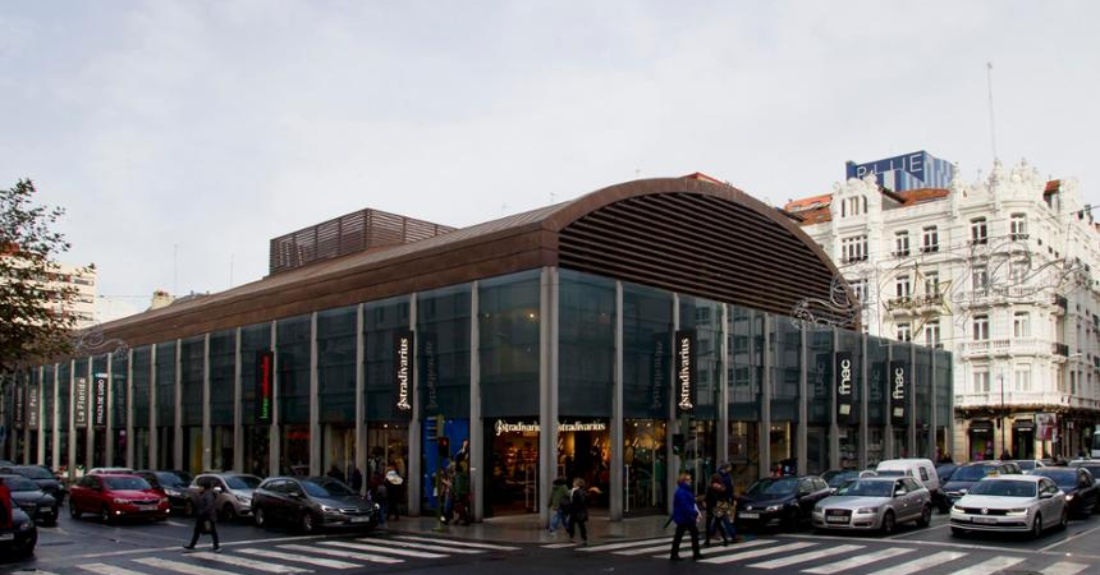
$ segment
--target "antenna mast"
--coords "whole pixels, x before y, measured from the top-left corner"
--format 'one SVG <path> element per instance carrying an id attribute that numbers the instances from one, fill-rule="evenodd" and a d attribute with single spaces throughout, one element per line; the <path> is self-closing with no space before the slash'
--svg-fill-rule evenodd
<path id="1" fill-rule="evenodd" d="M 993 100 L 992 75 L 993 64 L 991 62 L 987 62 L 987 83 L 988 89 L 990 124 L 991 145 L 994 161 L 996 161 L 998 156 L 997 157 L 995 130 L 995 122 Z"/>

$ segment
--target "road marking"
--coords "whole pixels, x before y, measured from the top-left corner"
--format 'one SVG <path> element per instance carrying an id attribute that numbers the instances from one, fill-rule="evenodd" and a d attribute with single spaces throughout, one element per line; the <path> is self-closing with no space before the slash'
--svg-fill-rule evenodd
<path id="1" fill-rule="evenodd" d="M 359 543 L 353 543 L 341 541 L 324 541 L 319 544 L 334 547 L 338 547 L 361 551 L 378 552 L 414 558 L 439 559 L 448 557 L 448 555 L 440 553 L 432 553 L 424 551 L 419 551 L 411 549 L 391 548 L 378 545 Z"/>
<path id="2" fill-rule="evenodd" d="M 241 553 L 268 558 L 279 559 L 296 562 L 334 569 L 351 569 L 363 567 L 360 564 L 295 554 L 263 549 L 248 548 L 237 550 Z"/>
<path id="3" fill-rule="evenodd" d="M 824 541 L 864 542 L 881 543 L 884 539 L 871 537 L 814 535 L 802 534 L 788 534 L 784 536 L 790 538 L 811 540 L 819 542 Z M 922 546 L 956 548 L 967 550 L 973 550 L 977 546 L 973 543 L 960 543 L 906 539 L 897 542 L 902 543 Z M 982 550 L 991 551 L 1002 551 L 1014 553 L 1020 553 L 1020 547 L 1007 547 L 982 544 L 978 545 Z"/>
<path id="4" fill-rule="evenodd" d="M 668 543 L 672 541 L 674 537 L 665 537 L 663 538 L 640 540 L 611 544 L 607 544 L 589 547 L 581 549 L 581 551 L 590 552 L 610 551 L 645 545 L 651 545 L 661 543 Z"/>
<path id="5" fill-rule="evenodd" d="M 544 545 L 541 547 L 548 549 L 560 549 L 565 548 L 574 547 L 578 544 L 569 542 L 571 543 L 558 543 L 554 544 Z"/>
<path id="6" fill-rule="evenodd" d="M 814 543 L 792 543 L 769 548 L 748 551 L 715 557 L 702 560 L 701 563 L 720 564 L 724 564 L 742 560 L 749 559 L 801 549 L 814 546 Z M 665 555 L 655 556 L 662 559 Z"/>
<path id="7" fill-rule="evenodd" d="M 928 569 L 935 566 L 967 556 L 967 553 L 947 551 L 942 551 L 922 558 L 898 565 L 890 567 L 879 572 L 883 575 L 907 575 Z"/>
<path id="8" fill-rule="evenodd" d="M 94 563 L 77 566 L 81 569 L 95 573 L 99 575 L 148 575 L 145 573 L 100 563 Z"/>
<path id="9" fill-rule="evenodd" d="M 1100 529 L 1100 525 L 1098 525 L 1074 535 L 1061 540 L 1055 543 L 1043 547 L 1038 550 L 1040 552 L 1044 552 L 1069 542 Z"/>
<path id="10" fill-rule="evenodd" d="M 996 557 L 953 573 L 950 575 L 992 575 L 1000 571 L 1011 567 L 1023 562 L 1026 558 L 1016 557 Z"/>
<path id="11" fill-rule="evenodd" d="M 64 561 L 71 561 L 75 559 L 91 559 L 111 557 L 130 555 L 144 553 L 152 553 L 170 551 L 177 551 L 181 549 L 181 545 L 175 545 L 170 547 L 133 549 L 99 553 L 88 554 L 65 558 Z M 272 543 L 309 540 L 317 539 L 325 537 L 324 535 L 313 535 L 311 536 L 299 536 L 279 538 L 254 539 L 241 541 L 225 542 L 221 544 L 224 547 L 251 545 L 263 543 Z M 48 561 L 53 562 L 59 561 L 56 559 L 49 559 L 47 560 L 38 560 L 38 562 Z M 209 547 L 204 545 L 203 548 L 213 548 Z"/>
<path id="12" fill-rule="evenodd" d="M 370 553 L 366 553 L 358 551 L 347 550 L 322 547 L 312 547 L 301 545 L 284 545 L 279 547 L 295 551 L 308 552 L 344 559 L 350 559 L 385 564 L 395 564 L 404 563 L 403 559 Z"/>
<path id="13" fill-rule="evenodd" d="M 306 573 L 312 572 L 310 570 L 297 567 L 288 566 L 275 563 L 265 562 L 232 555 L 207 552 L 199 552 L 191 554 L 191 557 L 227 564 L 270 573 L 281 574 Z"/>
<path id="14" fill-rule="evenodd" d="M 809 552 L 750 565 L 749 567 L 765 569 L 774 569 L 823 558 L 859 550 L 865 548 L 861 545 L 840 545 L 838 546 Z"/>
<path id="15" fill-rule="evenodd" d="M 510 551 L 521 550 L 521 547 L 516 547 L 470 542 L 472 541 L 455 540 L 437 539 L 415 536 L 399 536 L 397 539 L 437 544 L 450 544 L 462 547 L 466 547 L 493 550 Z"/>
<path id="16" fill-rule="evenodd" d="M 172 526 L 186 528 L 190 528 L 194 526 L 177 522 L 175 522 L 170 520 L 166 520 L 165 523 Z"/>
<path id="17" fill-rule="evenodd" d="M 916 549 L 902 548 L 889 548 L 878 551 L 861 555 L 813 568 L 804 570 L 805 573 L 809 573 L 817 575 L 831 575 L 846 570 L 864 566 L 882 560 L 896 557 L 913 552 Z"/>
<path id="18" fill-rule="evenodd" d="M 239 575 L 238 573 L 217 569 L 153 557 L 133 559 L 134 562 L 151 567 L 193 575 Z"/>
<path id="19" fill-rule="evenodd" d="M 705 555 L 738 549 L 748 548 L 777 542 L 775 540 L 760 539 L 756 540 L 746 541 L 723 547 L 710 547 L 701 549 L 701 554 Z M 638 549 L 631 549 L 613 552 L 617 555 L 630 556 L 665 551 L 670 551 L 671 547 L 668 543 L 663 545 L 655 546 Z"/>
<path id="20" fill-rule="evenodd" d="M 1075 575 L 1085 570 L 1089 565 L 1069 562 L 1057 562 L 1038 572 L 1043 575 Z"/>
<path id="21" fill-rule="evenodd" d="M 475 549 L 466 549 L 462 548 L 403 541 L 393 539 L 361 538 L 357 541 L 379 544 L 392 545 L 413 549 L 422 549 L 424 550 L 463 554 L 483 554 L 487 550 Z M 565 544 L 568 545 L 576 545 L 574 544 Z"/>

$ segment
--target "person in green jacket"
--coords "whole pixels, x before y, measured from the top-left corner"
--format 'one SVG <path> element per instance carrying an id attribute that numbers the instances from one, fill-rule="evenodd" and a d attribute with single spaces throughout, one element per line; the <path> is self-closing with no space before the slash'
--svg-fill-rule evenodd
<path id="1" fill-rule="evenodd" d="M 550 534 L 554 534 L 559 525 L 567 527 L 568 515 L 569 492 L 566 479 L 562 477 L 559 477 L 554 480 L 549 505 L 552 515 L 548 530 Z"/>
<path id="2" fill-rule="evenodd" d="M 463 461 L 458 464 L 452 492 L 455 518 L 456 523 L 460 522 L 464 525 L 470 525 L 469 510 L 469 497 L 470 493 L 469 484 L 469 478 L 466 461 Z"/>

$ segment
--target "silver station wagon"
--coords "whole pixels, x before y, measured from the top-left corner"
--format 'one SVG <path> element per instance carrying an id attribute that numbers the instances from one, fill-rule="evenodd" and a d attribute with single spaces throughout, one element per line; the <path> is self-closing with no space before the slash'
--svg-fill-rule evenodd
<path id="1" fill-rule="evenodd" d="M 877 477 L 857 479 L 841 486 L 835 496 L 828 497 L 817 504 L 811 514 L 814 529 L 860 530 L 880 530 L 885 533 L 892 533 L 899 523 L 914 521 L 919 527 L 926 527 L 931 521 L 932 508 L 931 495 L 927 489 L 911 477 Z"/>

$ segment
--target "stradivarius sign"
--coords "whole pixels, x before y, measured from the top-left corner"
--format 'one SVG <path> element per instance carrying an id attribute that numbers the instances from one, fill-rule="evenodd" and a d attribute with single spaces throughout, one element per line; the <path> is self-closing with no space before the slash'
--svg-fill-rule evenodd
<path id="1" fill-rule="evenodd" d="M 837 421 L 838 425 L 845 425 L 851 422 L 853 407 L 853 382 L 854 366 L 851 352 L 836 352 L 835 358 Z"/>
<path id="2" fill-rule="evenodd" d="M 694 330 L 678 330 L 675 335 L 675 372 L 677 411 L 683 414 L 689 414 L 694 411 L 696 390 L 696 334 Z"/>
<path id="3" fill-rule="evenodd" d="M 394 344 L 394 362 L 395 408 L 396 412 L 407 417 L 411 417 L 412 406 L 411 387 L 412 368 L 414 344 L 414 332 L 408 330 L 395 333 Z"/>

